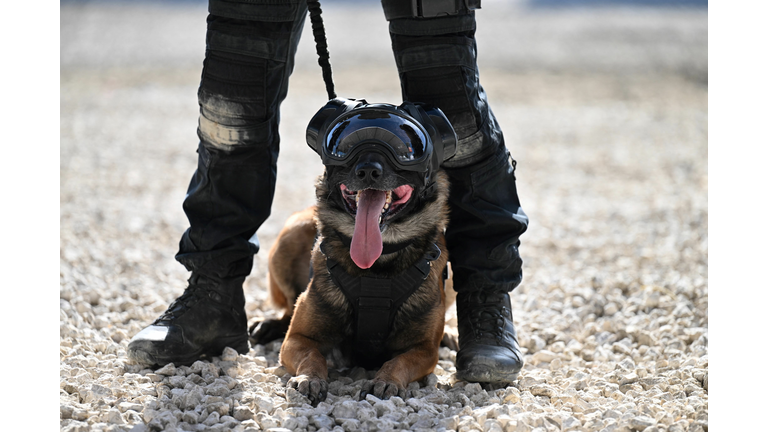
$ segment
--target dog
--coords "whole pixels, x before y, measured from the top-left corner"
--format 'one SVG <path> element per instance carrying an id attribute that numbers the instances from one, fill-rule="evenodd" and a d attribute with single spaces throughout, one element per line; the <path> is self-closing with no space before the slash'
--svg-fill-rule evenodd
<path id="1" fill-rule="evenodd" d="M 293 377 L 288 383 L 315 404 L 327 397 L 328 365 L 326 356 L 334 357 L 334 366 L 379 368 L 374 378 L 364 384 L 360 398 L 370 394 L 383 399 L 397 395 L 404 397 L 407 384 L 421 379 L 433 371 L 438 359 L 438 348 L 443 339 L 447 304 L 445 278 L 448 256 L 444 235 L 448 222 L 448 176 L 438 168 L 444 145 L 435 146 L 441 153 L 426 170 L 404 169 L 388 147 L 375 142 L 359 148 L 342 163 L 326 163 L 324 172 L 315 183 L 317 204 L 289 218 L 269 253 L 269 289 L 272 302 L 284 312 L 282 318 L 260 322 L 251 329 L 254 342 L 263 343 L 286 335 L 280 351 L 280 362 Z M 342 141 L 340 129 L 353 138 L 372 123 L 402 136 L 410 150 L 429 140 L 411 129 L 418 127 L 435 135 L 436 127 L 428 129 L 398 118 L 393 127 L 387 113 L 371 109 L 358 116 L 361 123 L 350 120 L 338 122 L 321 135 Z M 312 143 L 312 121 L 308 130 L 308 142 Z M 423 148 L 433 151 L 430 140 Z M 354 107 L 367 107 L 356 100 Z M 421 115 L 421 121 L 430 121 L 426 115 Z M 414 115 L 426 112 L 411 110 Z"/>

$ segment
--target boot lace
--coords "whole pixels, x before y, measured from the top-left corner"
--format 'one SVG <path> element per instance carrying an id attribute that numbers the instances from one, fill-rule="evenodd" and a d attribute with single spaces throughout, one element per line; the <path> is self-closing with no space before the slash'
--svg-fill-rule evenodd
<path id="1" fill-rule="evenodd" d="M 184 290 L 184 293 L 170 304 L 166 311 L 155 320 L 154 324 L 165 323 L 170 322 L 179 317 L 189 310 L 192 305 L 198 302 L 201 296 L 198 294 L 201 290 L 196 286 L 191 286 Z"/>
<path id="2" fill-rule="evenodd" d="M 511 314 L 509 309 L 505 305 L 501 304 L 502 297 L 491 294 L 481 293 L 476 293 L 469 299 L 465 313 L 469 314 L 469 323 L 475 340 L 494 338 L 499 345 L 503 342 L 506 319 L 511 319 Z"/>
<path id="3" fill-rule="evenodd" d="M 182 294 L 170 304 L 166 311 L 157 318 L 153 324 L 168 323 L 181 316 L 202 299 L 210 297 L 206 288 L 206 283 L 202 281 L 200 277 L 192 275 L 189 280 L 189 285 Z"/>

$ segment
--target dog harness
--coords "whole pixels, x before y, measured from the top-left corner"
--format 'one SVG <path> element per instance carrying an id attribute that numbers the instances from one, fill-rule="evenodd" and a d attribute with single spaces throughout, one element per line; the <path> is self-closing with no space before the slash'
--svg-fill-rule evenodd
<path id="1" fill-rule="evenodd" d="M 439 247 L 433 243 L 425 255 L 406 271 L 393 278 L 359 277 L 348 274 L 340 264 L 325 254 L 325 242 L 321 242 L 320 249 L 326 257 L 326 265 L 332 281 L 343 293 L 353 308 L 354 318 L 353 323 L 355 334 L 355 353 L 359 360 L 376 362 L 385 351 L 385 342 L 390 332 L 396 313 L 408 298 L 419 288 L 430 272 L 431 262 L 437 260 L 441 253 Z"/>

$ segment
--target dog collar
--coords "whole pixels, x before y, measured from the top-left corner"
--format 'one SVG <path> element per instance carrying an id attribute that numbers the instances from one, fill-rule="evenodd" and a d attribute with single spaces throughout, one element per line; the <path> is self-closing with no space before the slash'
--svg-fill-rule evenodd
<path id="1" fill-rule="evenodd" d="M 440 248 L 434 242 L 424 256 L 406 271 L 393 278 L 360 277 L 351 275 L 336 261 L 328 257 L 325 251 L 325 240 L 320 245 L 320 249 L 326 258 L 326 266 L 332 281 L 343 293 L 352 307 L 354 315 L 355 353 L 360 365 L 380 363 L 381 355 L 385 350 L 385 342 L 390 332 L 396 313 L 405 302 L 422 284 L 429 274 L 432 262 L 441 256 Z"/>

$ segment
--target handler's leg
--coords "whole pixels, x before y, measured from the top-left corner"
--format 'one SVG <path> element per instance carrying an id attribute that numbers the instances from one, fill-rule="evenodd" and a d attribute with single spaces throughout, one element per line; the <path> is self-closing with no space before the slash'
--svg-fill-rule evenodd
<path id="1" fill-rule="evenodd" d="M 198 98 L 200 109 L 199 126 L 198 167 L 191 181 L 183 207 L 190 223 L 189 229 L 183 234 L 176 259 L 192 272 L 187 289 L 159 318 L 131 339 L 128 349 L 128 356 L 143 364 L 189 364 L 201 357 L 219 354 L 228 345 L 242 354 L 249 350 L 242 283 L 252 269 L 253 255 L 260 249 L 254 233 L 269 215 L 274 193 L 279 142 L 279 108 L 287 93 L 288 78 L 293 68 L 293 60 L 306 13 L 306 3 L 301 0 L 278 3 L 266 0 L 242 2 L 210 0 L 205 58 Z"/>
<path id="2" fill-rule="evenodd" d="M 459 324 L 459 350 L 456 361 L 458 377 L 469 381 L 490 382 L 513 381 L 523 365 L 513 322 L 509 294 L 522 280 L 522 261 L 518 253 L 519 237 L 527 229 L 528 219 L 520 206 L 515 185 L 514 162 L 506 149 L 502 133 L 490 108 L 478 75 L 474 11 L 459 11 L 453 15 L 430 18 L 408 17 L 410 1 L 384 0 L 383 5 L 390 24 L 390 32 L 404 98 L 411 101 L 429 103 L 442 109 L 454 126 L 459 139 L 456 156 L 443 165 L 451 180 L 450 203 L 450 223 L 446 235 L 454 276 Z M 423 13 L 431 12 L 424 5 Z"/>

